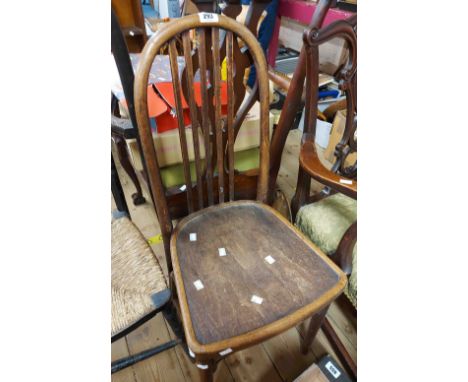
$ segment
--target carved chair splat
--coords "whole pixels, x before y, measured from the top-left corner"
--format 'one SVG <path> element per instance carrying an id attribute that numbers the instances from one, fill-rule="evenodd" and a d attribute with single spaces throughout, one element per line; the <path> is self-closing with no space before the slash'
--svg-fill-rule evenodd
<path id="1" fill-rule="evenodd" d="M 357 251 L 355 247 L 357 240 L 357 216 L 356 209 L 357 189 L 357 160 L 350 165 L 346 161 L 350 154 L 357 152 L 357 140 L 356 136 L 357 122 L 356 81 L 357 65 L 357 17 L 355 15 L 347 19 L 334 22 L 323 28 L 309 28 L 304 32 L 305 68 L 306 85 L 304 131 L 300 149 L 298 177 L 296 191 L 291 203 L 292 211 L 297 226 L 335 262 L 350 278 L 345 294 L 355 307 L 357 306 L 356 264 L 357 260 Z M 321 163 L 315 141 L 318 99 L 319 56 L 318 52 L 319 46 L 333 38 L 343 38 L 348 46 L 348 59 L 335 75 L 346 96 L 346 119 L 343 135 L 335 148 L 334 154 L 336 159 L 330 170 Z M 356 379 L 357 366 L 339 339 L 326 317 L 321 327 L 348 371 Z M 310 197 L 310 187 L 312 178 L 324 185 L 329 192 Z M 315 331 L 315 326 L 311 326 Z"/>

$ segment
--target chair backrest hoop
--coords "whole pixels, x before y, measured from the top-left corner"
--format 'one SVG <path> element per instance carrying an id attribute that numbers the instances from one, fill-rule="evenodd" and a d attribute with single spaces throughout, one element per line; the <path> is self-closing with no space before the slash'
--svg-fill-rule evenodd
<path id="1" fill-rule="evenodd" d="M 207 18 L 204 13 L 199 13 L 172 20 L 163 26 L 152 36 L 143 49 L 136 74 L 134 89 L 136 117 L 142 145 L 143 156 L 147 167 L 147 174 L 150 187 L 164 239 L 168 240 L 172 229 L 172 224 L 153 140 L 149 121 L 147 99 L 147 89 L 150 70 L 154 59 L 162 47 L 184 32 L 194 29 L 215 28 L 226 30 L 241 38 L 247 47 L 256 67 L 260 104 L 260 164 L 257 189 L 257 201 L 266 202 L 268 187 L 269 149 L 269 94 L 266 59 L 263 50 L 255 37 L 247 28 L 236 21 L 223 15 L 215 14 Z"/>

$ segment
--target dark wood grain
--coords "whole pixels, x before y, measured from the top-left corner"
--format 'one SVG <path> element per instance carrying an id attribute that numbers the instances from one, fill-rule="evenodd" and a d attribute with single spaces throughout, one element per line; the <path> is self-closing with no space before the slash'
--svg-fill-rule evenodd
<path id="1" fill-rule="evenodd" d="M 246 342 L 232 340 L 288 317 L 284 329 L 311 313 L 315 312 L 336 297 L 345 285 L 345 276 L 335 267 L 329 266 L 332 262 L 272 208 L 259 203 L 248 201 L 238 201 L 208 208 L 193 214 L 183 220 L 177 227 L 171 242 L 172 257 L 178 289 L 183 315 L 190 319 L 183 320 L 189 346 L 203 354 L 205 347 L 221 346 L 228 339 L 239 346 Z M 253 295 L 261 296 L 264 300 L 261 306 L 250 301 Z M 205 288 L 197 290 L 193 283 L 200 279 Z M 227 255 L 220 258 L 218 248 L 225 248 Z M 271 255 L 276 261 L 270 265 L 264 260 Z M 190 233 L 196 233 L 197 241 L 190 241 Z M 184 310 L 184 300 L 188 306 L 188 312 Z"/>
<path id="2" fill-rule="evenodd" d="M 135 93 L 137 117 L 142 143 L 142 150 L 148 165 L 147 171 L 149 183 L 157 209 L 157 215 L 160 220 L 163 236 L 168 241 L 172 228 L 171 216 L 168 209 L 165 189 L 162 184 L 159 166 L 155 154 L 151 130 L 148 122 L 147 99 L 146 87 L 148 82 L 149 71 L 155 55 L 170 41 L 184 33 L 196 29 L 199 44 L 198 53 L 200 65 L 202 127 L 205 135 L 206 184 L 207 185 L 208 205 L 214 204 L 212 168 L 213 141 L 211 137 L 213 130 L 210 115 L 210 107 L 213 108 L 213 97 L 209 95 L 207 87 L 208 82 L 207 73 L 213 73 L 213 68 L 207 66 L 207 53 L 206 38 L 207 34 L 211 35 L 211 28 L 221 28 L 234 34 L 233 41 L 243 41 L 257 69 L 257 76 L 259 87 L 260 113 L 260 167 L 258 171 L 257 194 L 257 199 L 262 201 L 266 199 L 268 185 L 269 151 L 269 113 L 268 106 L 269 93 L 266 69 L 266 60 L 262 49 L 254 35 L 235 21 L 222 15 L 218 16 L 219 20 L 215 22 L 201 22 L 198 15 L 191 15 L 163 25 L 153 37 L 149 40 L 142 53 L 135 81 Z M 209 81 L 212 86 L 213 81 Z"/>
<path id="3" fill-rule="evenodd" d="M 188 95 L 188 99 L 193 136 L 195 163 L 197 180 L 198 202 L 199 209 L 203 209 L 203 195 L 202 178 L 203 172 L 200 153 L 199 130 L 200 128 L 198 116 L 198 109 L 195 100 L 194 92 L 193 88 L 194 78 L 192 63 L 191 48 L 191 44 L 189 32 L 185 32 L 182 37 L 183 41 L 184 58 L 186 63 L 185 68 L 187 75 L 187 80 L 186 87 Z"/>
<path id="4" fill-rule="evenodd" d="M 335 252 L 330 258 L 342 269 L 345 274 L 349 276 L 352 270 L 352 254 L 357 241 L 357 222 L 354 222 L 347 230 L 343 236 Z"/>
<path id="5" fill-rule="evenodd" d="M 227 124 L 228 142 L 228 167 L 229 179 L 229 200 L 232 201 L 234 200 L 234 132 L 233 122 L 235 98 L 233 84 L 233 71 L 234 67 L 233 56 L 233 36 L 232 32 L 227 32 L 226 41 L 226 58 L 227 80 L 228 104 Z"/>
<path id="6" fill-rule="evenodd" d="M 270 150 L 272 159 L 270 165 L 270 186 L 269 201 L 271 202 L 274 195 L 273 191 L 280 167 L 282 154 L 286 139 L 300 105 L 305 81 L 306 67 L 306 50 L 304 45 L 301 50 L 296 68 L 292 77 L 278 124 L 273 135 Z M 330 7 L 336 0 L 320 0 L 314 13 L 311 21 L 309 25 L 309 29 L 316 29 L 320 28 Z"/>
<path id="7" fill-rule="evenodd" d="M 214 205 L 213 192 L 213 185 L 212 148 L 212 143 L 211 135 L 213 134 L 209 109 L 209 99 L 207 85 L 207 73 L 206 50 L 206 33 L 205 29 L 199 29 L 199 42 L 198 57 L 200 65 L 201 97 L 202 95 L 202 126 L 204 133 L 204 140 L 206 156 L 206 175 L 207 183 L 208 205 Z"/>
<path id="8" fill-rule="evenodd" d="M 195 354 L 195 363 L 202 365 L 201 378 L 210 381 L 217 361 L 224 356 L 218 353 L 228 348 L 236 351 L 265 340 L 288 329 L 327 306 L 342 292 L 347 279 L 339 268 L 277 212 L 264 204 L 268 194 L 269 148 L 269 92 L 266 61 L 263 50 L 254 35 L 245 27 L 222 15 L 215 21 L 201 21 L 197 14 L 172 21 L 161 27 L 144 48 L 135 79 L 135 107 L 148 179 L 161 229 L 169 272 L 173 268 L 173 280 L 178 292 L 176 300 L 180 308 L 187 344 Z M 206 169 L 202 182 L 194 187 L 187 181 L 187 191 L 170 196 L 176 198 L 187 195 L 187 212 L 192 212 L 191 205 L 212 205 L 191 214 L 178 223 L 174 232 L 168 194 L 171 190 L 164 190 L 148 118 L 147 87 L 149 72 L 155 55 L 169 43 L 173 81 L 180 135 L 186 137 L 180 112 L 182 87 L 177 74 L 177 64 L 175 60 L 175 40 L 194 29 L 197 34 L 201 89 L 201 118 L 206 150 Z M 229 140 L 222 131 L 219 96 L 221 55 L 211 51 L 218 49 L 218 28 L 232 33 L 233 67 L 238 65 L 234 58 L 234 46 L 241 40 L 257 70 L 257 82 L 251 100 L 258 96 L 260 107 L 260 165 L 257 170 L 235 175 L 233 165 L 228 166 L 229 177 L 220 176 L 224 171 L 223 153 L 228 149 L 225 145 Z M 256 201 L 243 201 L 224 203 L 224 190 L 234 174 L 234 192 L 256 192 Z M 238 94 L 234 98 L 235 84 L 230 88 L 231 120 Z M 185 166 L 187 162 L 186 143 L 181 137 L 180 143 Z M 206 287 L 196 293 L 193 282 L 200 279 Z M 261 305 L 256 305 L 250 301 L 253 294 L 265 299 Z M 207 193 L 203 192 L 203 204 L 199 199 L 198 187 L 207 187 Z M 213 165 L 217 160 L 219 175 L 213 179 Z M 269 254 L 276 260 L 271 266 L 263 259 Z M 218 248 L 225 248 L 228 256 L 219 257 Z M 189 241 L 189 233 L 197 233 L 197 242 Z M 187 95 L 190 82 L 184 79 Z M 185 42 L 184 57 L 189 43 Z M 256 189 L 252 186 L 252 180 L 256 180 Z"/>
<path id="9" fill-rule="evenodd" d="M 304 31 L 304 45 L 298 67 L 291 82 L 285 102 L 293 100 L 293 104 L 289 105 L 285 117 L 281 120 L 273 138 L 272 153 L 278 154 L 282 150 L 287 132 L 287 123 L 291 118 L 291 108 L 296 108 L 299 102 L 298 91 L 306 78 L 305 114 L 304 133 L 302 139 L 299 160 L 299 167 L 296 191 L 291 202 L 291 209 L 294 217 L 302 206 L 311 201 L 310 193 L 311 177 L 329 188 L 328 194 L 340 192 L 357 200 L 357 161 L 351 166 L 345 165 L 347 156 L 357 151 L 357 140 L 356 136 L 357 122 L 357 101 L 356 97 L 357 73 L 357 19 L 356 14 L 348 19 L 334 22 L 323 28 L 313 25 Z M 336 106 L 346 106 L 346 121 L 343 135 L 335 148 L 334 153 L 336 160 L 330 170 L 323 166 L 319 158 L 315 144 L 315 135 L 317 115 L 317 102 L 319 67 L 319 59 L 318 52 L 319 46 L 334 38 L 341 38 L 345 40 L 348 50 L 347 60 L 335 75 L 339 83 L 340 89 L 344 91 L 346 98 L 345 104 L 339 102 Z M 350 275 L 352 266 L 352 254 L 357 238 L 357 222 L 353 222 L 342 238 L 336 251 L 331 257 L 346 274 Z M 356 366 L 327 319 L 325 317 L 322 327 L 328 339 L 349 372 L 356 379 Z M 270 168 L 270 181 L 273 185 L 279 168 L 279 159 L 276 157 Z M 316 332 L 317 323 L 311 321 L 309 331 Z M 320 1 L 319 6 L 326 3 L 326 1 Z M 334 113 L 331 108 L 326 114 Z"/>
<path id="10" fill-rule="evenodd" d="M 186 136 L 185 132 L 184 113 L 182 102 L 177 60 L 177 54 L 176 41 L 173 39 L 169 44 L 169 53 L 173 88 L 173 92 L 175 97 L 176 113 L 178 124 L 179 136 L 183 162 L 183 169 L 185 182 L 187 191 L 186 194 L 189 213 L 194 212 L 193 195 L 192 185 L 191 181 L 190 166 Z"/>
<path id="11" fill-rule="evenodd" d="M 223 141 L 223 122 L 221 118 L 221 66 L 219 50 L 219 28 L 212 28 L 213 58 L 213 62 L 214 94 L 215 124 L 214 122 L 216 138 L 217 160 L 219 195 L 219 203 L 224 202 L 224 160 L 223 156 L 224 152 Z"/>
<path id="12" fill-rule="evenodd" d="M 357 105 L 356 100 L 357 42 L 356 30 L 357 26 L 357 19 L 355 15 L 346 20 L 340 20 L 330 24 L 322 29 L 310 28 L 304 32 L 304 42 L 306 54 L 306 82 L 307 86 L 304 129 L 299 160 L 300 164 L 297 183 L 296 192 L 292 199 L 291 204 L 293 216 L 308 201 L 310 190 L 310 180 L 313 178 L 323 184 L 335 190 L 353 198 L 357 199 L 357 162 L 347 168 L 345 164 L 346 158 L 352 153 L 357 152 L 357 139 L 355 134 L 357 127 Z M 315 141 L 317 99 L 319 67 L 318 47 L 334 38 L 344 38 L 348 48 L 348 57 L 346 62 L 338 71 L 336 75 L 340 88 L 346 93 L 346 122 L 343 135 L 335 148 L 336 161 L 330 170 L 323 166 L 318 156 Z"/>
<path id="13" fill-rule="evenodd" d="M 355 199 L 357 198 L 357 180 L 348 178 L 329 170 L 321 163 L 316 150 L 315 143 L 310 140 L 304 142 L 301 148 L 299 160 L 301 168 L 314 178 L 323 184 L 329 186 L 342 193 Z"/>

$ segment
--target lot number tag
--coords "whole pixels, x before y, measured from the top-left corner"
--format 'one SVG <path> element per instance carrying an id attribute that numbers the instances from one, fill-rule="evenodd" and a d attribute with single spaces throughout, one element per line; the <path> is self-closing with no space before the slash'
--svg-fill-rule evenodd
<path id="1" fill-rule="evenodd" d="M 213 13 L 201 12 L 198 14 L 201 22 L 218 22 L 219 20 L 218 14 Z"/>

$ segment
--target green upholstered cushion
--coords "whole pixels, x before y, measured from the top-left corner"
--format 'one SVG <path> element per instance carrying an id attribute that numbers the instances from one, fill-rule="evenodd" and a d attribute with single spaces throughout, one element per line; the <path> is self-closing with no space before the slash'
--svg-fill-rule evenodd
<path id="1" fill-rule="evenodd" d="M 322 251 L 328 255 L 333 254 L 336 250 L 342 237 L 346 231 L 357 219 L 357 202 L 353 199 L 338 193 L 311 204 L 305 206 L 300 209 L 296 218 L 296 226 L 316 244 Z M 352 272 L 349 278 L 345 293 L 356 308 L 357 306 L 357 245 L 353 248 Z"/>
<path id="2" fill-rule="evenodd" d="M 235 160 L 235 169 L 241 172 L 260 167 L 259 166 L 259 148 L 252 148 L 252 149 L 236 152 L 234 156 Z M 161 169 L 161 174 L 164 186 L 168 188 L 179 185 L 185 184 L 183 169 L 183 164 L 177 164 L 170 166 Z M 196 175 L 195 162 L 190 162 L 191 177 L 192 181 L 196 181 Z"/>

